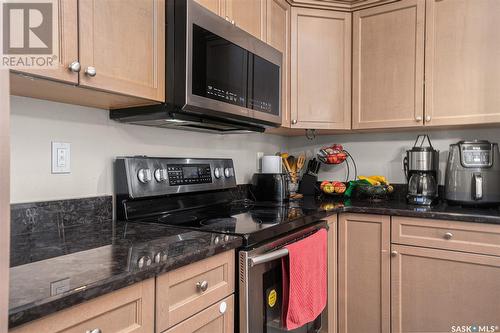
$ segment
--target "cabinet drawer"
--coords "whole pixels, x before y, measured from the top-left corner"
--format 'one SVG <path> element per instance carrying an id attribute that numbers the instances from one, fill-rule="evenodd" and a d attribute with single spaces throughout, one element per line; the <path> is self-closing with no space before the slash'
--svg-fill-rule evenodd
<path id="1" fill-rule="evenodd" d="M 149 333 L 154 331 L 154 279 L 150 279 L 133 285 L 59 312 L 28 324 L 19 327 L 8 332 L 13 333 L 28 333 L 32 332 L 43 333 L 51 333 L 55 332 L 64 333 L 76 333 L 89 332 L 95 329 L 100 329 L 101 332 L 110 333 Z"/>
<path id="2" fill-rule="evenodd" d="M 211 306 L 197 314 L 166 331 L 163 333 L 190 333 L 194 332 L 199 333 L 234 333 L 234 297 L 232 294 L 231 296 Z"/>
<path id="3" fill-rule="evenodd" d="M 228 296 L 234 292 L 235 274 L 235 257 L 234 250 L 228 251 L 198 262 L 167 273 L 157 277 L 156 298 L 157 332 L 161 332 L 177 324 L 222 299 Z M 206 286 L 206 290 L 202 290 L 202 285 Z"/>
<path id="4" fill-rule="evenodd" d="M 500 226 L 487 224 L 462 222 L 443 220 L 420 219 L 416 218 L 398 217 L 392 217 L 392 242 L 400 244 L 446 249 L 467 252 L 495 255 L 500 256 Z"/>

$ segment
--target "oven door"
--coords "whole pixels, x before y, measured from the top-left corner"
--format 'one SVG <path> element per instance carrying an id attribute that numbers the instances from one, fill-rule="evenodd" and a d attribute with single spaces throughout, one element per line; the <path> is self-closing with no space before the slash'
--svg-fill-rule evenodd
<path id="1" fill-rule="evenodd" d="M 262 122 L 274 125 L 281 123 L 281 74 L 282 54 L 273 48 L 194 2 L 190 0 L 186 2 L 187 7 L 186 44 L 187 48 L 186 61 L 186 101 L 185 110 L 200 113 L 206 113 L 218 116 L 230 115 L 246 120 L 255 119 L 257 124 Z"/>
<path id="2" fill-rule="evenodd" d="M 267 333 L 292 332 L 299 333 L 306 333 L 319 332 L 322 325 L 321 314 L 314 321 L 294 330 L 287 331 L 283 326 L 282 313 L 283 290 L 282 285 L 282 258 L 287 255 L 287 250 L 279 248 L 284 245 L 308 236 L 321 228 L 326 228 L 326 224 L 323 220 L 306 228 L 288 235 L 275 241 L 251 250 L 239 252 L 239 270 L 240 324 L 240 333 L 254 333 L 258 332 Z"/>

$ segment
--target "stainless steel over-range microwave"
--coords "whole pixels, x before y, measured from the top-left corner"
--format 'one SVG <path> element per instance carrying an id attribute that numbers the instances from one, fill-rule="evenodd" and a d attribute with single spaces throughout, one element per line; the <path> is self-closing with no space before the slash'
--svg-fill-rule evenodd
<path id="1" fill-rule="evenodd" d="M 246 130 L 263 131 L 265 127 L 281 125 L 281 73 L 282 56 L 280 52 L 192 0 L 167 0 L 166 15 L 166 103 L 161 105 L 112 110 L 111 118 L 120 121 L 152 126 L 169 127 L 175 126 L 193 129 L 226 132 Z"/>

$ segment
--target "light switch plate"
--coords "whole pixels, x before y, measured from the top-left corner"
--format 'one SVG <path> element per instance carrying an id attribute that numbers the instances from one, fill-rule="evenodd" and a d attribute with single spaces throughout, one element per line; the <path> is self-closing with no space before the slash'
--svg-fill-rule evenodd
<path id="1" fill-rule="evenodd" d="M 71 160 L 70 143 L 52 142 L 52 174 L 68 173 L 72 172 L 71 171 Z"/>

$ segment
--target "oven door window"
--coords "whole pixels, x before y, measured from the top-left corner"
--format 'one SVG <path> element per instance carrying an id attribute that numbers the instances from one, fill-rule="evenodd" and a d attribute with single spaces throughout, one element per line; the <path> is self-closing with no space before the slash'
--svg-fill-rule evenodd
<path id="1" fill-rule="evenodd" d="M 250 271 L 248 283 L 249 283 L 249 332 L 278 333 L 290 332 L 295 333 L 310 333 L 317 332 L 321 327 L 321 315 L 315 321 L 294 330 L 286 330 L 283 324 L 283 304 L 282 269 L 281 258 L 271 262 L 255 266 Z"/>
<path id="2" fill-rule="evenodd" d="M 244 107 L 247 107 L 248 52 L 242 48 L 218 36 L 199 26 L 194 24 L 193 29 L 192 80 L 192 94 Z"/>

